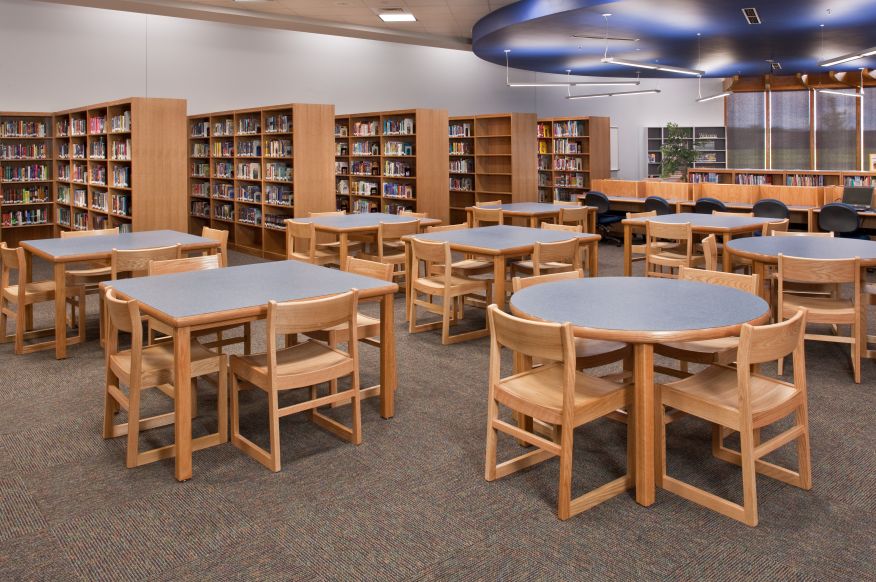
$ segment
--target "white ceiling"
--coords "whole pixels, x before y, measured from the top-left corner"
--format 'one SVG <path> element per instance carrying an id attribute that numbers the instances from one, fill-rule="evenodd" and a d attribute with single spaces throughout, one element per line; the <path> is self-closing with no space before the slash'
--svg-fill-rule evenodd
<path id="1" fill-rule="evenodd" d="M 184 2 L 173 2 L 166 0 L 44 0 L 49 2 L 92 6 L 120 10 L 237 23 L 258 26 L 367 38 L 412 44 L 463 49 L 470 49 L 471 29 L 475 22 L 490 12 L 516 0 L 259 0 L 238 2 L 231 0 L 191 0 Z M 378 12 L 389 8 L 401 8 L 415 15 L 417 22 L 401 23 L 386 23 L 378 18 Z"/>

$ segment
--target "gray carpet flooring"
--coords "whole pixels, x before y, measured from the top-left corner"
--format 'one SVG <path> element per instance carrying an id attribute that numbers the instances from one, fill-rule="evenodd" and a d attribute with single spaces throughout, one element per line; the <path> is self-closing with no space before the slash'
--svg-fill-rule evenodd
<path id="1" fill-rule="evenodd" d="M 807 346 L 814 489 L 803 491 L 765 477 L 757 478 L 760 525 L 752 529 L 660 490 L 652 508 L 641 507 L 626 493 L 563 523 L 555 517 L 558 465 L 556 460 L 490 484 L 483 480 L 488 340 L 443 347 L 437 333 L 406 334 L 400 295 L 396 301 L 399 385 L 396 417 L 381 420 L 376 398 L 363 405 L 364 443 L 358 447 L 342 442 L 299 416 L 281 420 L 283 471 L 274 475 L 228 444 L 194 453 L 194 478 L 185 484 L 174 481 L 172 460 L 130 470 L 124 466 L 125 439 L 103 440 L 100 435 L 103 397 L 103 359 L 92 322 L 88 344 L 71 348 L 71 358 L 57 362 L 50 351 L 15 357 L 10 344 L 0 346 L 0 580 L 20 580 L 860 580 L 876 578 L 876 432 L 876 363 L 865 360 L 862 385 L 852 383 L 847 347 L 814 343 Z M 710 427 L 696 419 L 682 419 L 669 427 L 669 472 L 735 501 L 742 499 L 739 469 L 710 457 Z M 595 487 L 625 472 L 625 428 L 604 419 L 575 432 L 574 495 Z M 243 431 L 259 443 L 267 442 L 265 397 L 250 391 L 243 399 Z M 198 435 L 215 429 L 215 390 L 209 381 L 202 381 L 195 430 Z M 363 387 L 377 382 L 377 350 L 363 345 Z M 614 246 L 601 246 L 602 274 L 619 274 L 621 254 Z M 171 429 L 159 429 L 141 438 L 143 448 L 171 442 Z M 167 411 L 171 404 L 160 394 L 146 398 L 147 410 Z M 769 456 L 777 462 L 797 466 L 792 446 Z M 501 440 L 501 456 L 521 451 L 513 441 Z M 49 309 L 38 309 L 37 323 L 49 323 Z M 257 348 L 263 345 L 264 326 L 256 325 Z M 255 259 L 232 253 L 233 265 Z M 482 324 L 481 313 L 470 309 L 475 325 Z M 347 412 L 340 407 L 330 412 L 343 420 Z M 37 265 L 37 276 L 49 276 L 44 266 Z"/>

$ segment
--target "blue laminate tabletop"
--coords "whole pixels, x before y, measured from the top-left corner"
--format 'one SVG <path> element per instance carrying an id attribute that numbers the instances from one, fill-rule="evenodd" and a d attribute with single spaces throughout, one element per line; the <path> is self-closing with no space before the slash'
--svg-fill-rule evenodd
<path id="1" fill-rule="evenodd" d="M 697 282 L 668 279 L 637 277 L 600 277 L 562 281 L 532 286 L 515 293 L 511 299 L 511 310 L 519 315 L 554 322 L 569 322 L 574 326 L 585 330 L 584 335 L 594 332 L 594 337 L 609 337 L 623 341 L 646 343 L 674 338 L 694 337 L 704 330 L 725 330 L 712 337 L 730 336 L 736 326 L 768 316 L 769 308 L 767 302 L 755 295 L 727 287 Z"/>
<path id="2" fill-rule="evenodd" d="M 691 223 L 693 229 L 710 229 L 721 230 L 746 229 L 757 230 L 765 223 L 778 221 L 779 219 L 754 217 L 689 213 L 676 213 L 647 218 L 639 218 L 625 219 L 625 221 L 642 223 L 648 221 L 667 223 Z"/>
<path id="3" fill-rule="evenodd" d="M 445 241 L 450 242 L 452 247 L 493 251 L 498 253 L 507 252 L 515 252 L 533 247 L 536 242 L 556 242 L 566 240 L 575 237 L 584 241 L 599 240 L 600 236 L 587 233 L 580 233 L 504 225 L 499 225 L 415 235 L 417 239 L 433 241 Z"/>
<path id="4" fill-rule="evenodd" d="M 109 256 L 113 249 L 124 250 L 136 250 L 180 244 L 185 248 L 206 248 L 218 246 L 218 242 L 207 238 L 171 230 L 157 230 L 102 236 L 89 236 L 65 238 L 57 238 L 22 241 L 22 245 L 29 251 L 51 260 L 58 261 L 74 257 Z"/>
<path id="5" fill-rule="evenodd" d="M 282 301 L 305 299 L 346 292 L 356 287 L 363 296 L 373 296 L 397 291 L 397 285 L 380 280 L 296 261 L 278 261 L 199 271 L 114 281 L 111 286 L 124 295 L 174 319 L 180 319 L 209 314 L 263 307 L 271 300 Z"/>
<path id="6" fill-rule="evenodd" d="M 859 257 L 864 264 L 876 263 L 876 241 L 827 237 L 803 236 L 766 236 L 742 238 L 733 240 L 728 243 L 727 247 L 733 254 L 770 262 L 777 262 L 778 254 L 811 259 L 848 259 Z"/>
<path id="7" fill-rule="evenodd" d="M 333 230 L 360 229 L 378 228 L 381 222 L 407 222 L 419 220 L 421 223 L 430 224 L 439 223 L 440 221 L 436 219 L 424 218 L 385 213 L 350 213 L 352 214 L 334 215 L 328 215 L 305 218 L 296 218 L 295 222 L 312 222 L 319 227 L 326 227 Z"/>
<path id="8" fill-rule="evenodd" d="M 536 215 L 537 214 L 558 214 L 561 208 L 564 208 L 564 206 L 547 203 L 529 203 L 524 202 L 520 203 L 510 203 L 498 205 L 489 205 L 479 207 L 491 209 L 500 208 L 505 212 Z M 470 210 L 476 207 L 469 207 Z M 573 207 L 565 207 L 568 208 L 575 208 Z"/>

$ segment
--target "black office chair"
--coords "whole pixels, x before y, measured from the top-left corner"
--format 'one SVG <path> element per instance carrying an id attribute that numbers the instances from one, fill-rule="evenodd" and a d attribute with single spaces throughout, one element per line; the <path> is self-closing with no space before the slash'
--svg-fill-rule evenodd
<path id="1" fill-rule="evenodd" d="M 597 219 L 597 230 L 602 236 L 604 240 L 611 240 L 618 246 L 622 245 L 622 240 L 611 234 L 611 225 L 622 221 L 622 216 L 609 213 L 610 203 L 608 197 L 603 193 L 596 191 L 591 191 L 586 194 L 584 200 L 584 206 L 596 207 Z"/>
<path id="2" fill-rule="evenodd" d="M 674 213 L 674 210 L 667 200 L 658 196 L 648 196 L 645 200 L 643 209 L 645 212 L 656 211 L 657 215 L 665 215 Z"/>
<path id="3" fill-rule="evenodd" d="M 694 208 L 694 213 L 707 214 L 711 214 L 715 211 L 725 212 L 727 209 L 725 203 L 720 200 L 713 198 L 707 197 L 705 198 L 701 198 L 696 201 Z"/>
<path id="4" fill-rule="evenodd" d="M 833 232 L 835 236 L 846 238 L 870 238 L 860 230 L 860 218 L 856 209 L 851 205 L 841 202 L 835 202 L 824 205 L 818 215 L 818 226 L 820 230 L 825 231 Z"/>
<path id="5" fill-rule="evenodd" d="M 773 199 L 761 199 L 753 205 L 753 212 L 755 217 L 766 218 L 773 218 L 781 220 L 790 218 L 790 212 L 786 204 L 779 200 Z"/>

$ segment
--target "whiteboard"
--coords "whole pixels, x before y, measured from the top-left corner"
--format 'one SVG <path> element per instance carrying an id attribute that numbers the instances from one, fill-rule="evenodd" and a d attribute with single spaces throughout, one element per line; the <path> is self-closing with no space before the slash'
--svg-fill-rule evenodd
<path id="1" fill-rule="evenodd" d="M 610 171 L 619 171 L 619 152 L 618 127 L 610 127 Z"/>

